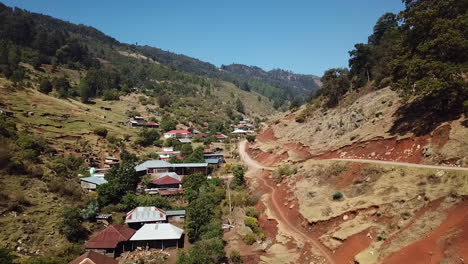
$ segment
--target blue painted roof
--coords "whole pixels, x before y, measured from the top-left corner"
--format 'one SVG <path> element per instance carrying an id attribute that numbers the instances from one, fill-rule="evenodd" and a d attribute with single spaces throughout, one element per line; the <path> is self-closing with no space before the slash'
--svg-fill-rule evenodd
<path id="1" fill-rule="evenodd" d="M 218 159 L 212 158 L 214 159 L 205 159 L 205 162 L 209 164 L 218 164 L 219 163 L 219 159 Z"/>
<path id="2" fill-rule="evenodd" d="M 144 171 L 148 169 L 146 168 L 167 168 L 172 167 L 172 164 L 165 161 L 159 160 L 150 160 L 143 162 L 143 163 L 136 166 L 135 169 L 137 171 Z"/>
<path id="3" fill-rule="evenodd" d="M 98 185 L 104 184 L 107 183 L 107 180 L 103 178 L 105 177 L 100 177 L 90 176 L 92 177 L 88 177 L 82 178 L 79 180 L 91 183 Z"/>

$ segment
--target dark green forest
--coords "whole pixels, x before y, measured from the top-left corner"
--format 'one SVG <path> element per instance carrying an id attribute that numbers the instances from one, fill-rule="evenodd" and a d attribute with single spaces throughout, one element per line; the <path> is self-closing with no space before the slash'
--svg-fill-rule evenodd
<path id="1" fill-rule="evenodd" d="M 386 13 L 380 17 L 373 28 L 373 32 L 368 38 L 367 43 L 359 43 L 355 45 L 353 50 L 349 51 L 349 69 L 340 68 L 327 70 L 322 78 L 323 88 L 315 97 L 322 95 L 326 98 L 326 105 L 334 107 L 347 92 L 358 90 L 366 85 L 370 85 L 377 89 L 389 86 L 400 93 L 401 97 L 407 104 L 398 112 L 403 116 L 414 115 L 427 116 L 430 122 L 437 122 L 449 118 L 455 118 L 468 109 L 468 86 L 466 80 L 466 74 L 468 70 L 468 2 L 453 0 L 442 1 L 432 0 L 404 0 L 405 9 L 398 14 Z"/>

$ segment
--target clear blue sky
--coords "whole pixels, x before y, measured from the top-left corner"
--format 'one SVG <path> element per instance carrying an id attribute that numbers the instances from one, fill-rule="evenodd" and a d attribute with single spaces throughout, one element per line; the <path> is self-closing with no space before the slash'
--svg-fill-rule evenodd
<path id="1" fill-rule="evenodd" d="M 400 0 L 260 0 L 115 0 L 111 1 L 97 0 L 3 0 L 6 5 L 20 7 L 31 11 L 45 14 L 72 22 L 93 26 L 122 42 L 153 46 L 194 57 L 218 65 L 236 63 L 259 66 L 265 69 L 280 68 L 300 73 L 313 74 L 321 76 L 326 69 L 333 67 L 346 67 L 348 62 L 348 51 L 352 49 L 354 44 L 366 41 L 377 19 L 386 12 L 398 12 L 404 8 Z"/>

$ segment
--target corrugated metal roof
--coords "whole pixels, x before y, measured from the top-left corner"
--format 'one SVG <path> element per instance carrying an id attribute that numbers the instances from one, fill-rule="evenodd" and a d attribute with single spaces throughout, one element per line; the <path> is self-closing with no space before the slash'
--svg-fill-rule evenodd
<path id="1" fill-rule="evenodd" d="M 104 177 L 91 176 L 91 177 L 80 178 L 81 181 L 86 181 L 84 182 L 92 183 L 98 185 L 104 184 L 108 182 L 107 181 Z"/>
<path id="2" fill-rule="evenodd" d="M 153 206 L 154 207 L 138 207 L 127 213 L 126 220 L 125 218 L 125 223 L 137 223 L 146 222 L 165 221 L 166 219 L 166 212 L 158 208 Z"/>
<path id="3" fill-rule="evenodd" d="M 206 167 L 209 165 L 206 163 L 175 163 L 177 164 L 172 164 L 172 167 L 177 168 L 184 168 L 201 167 Z"/>
<path id="4" fill-rule="evenodd" d="M 115 224 L 108 227 L 91 238 L 85 245 L 86 248 L 93 249 L 100 249 L 115 248 L 119 242 L 123 241 L 127 241 L 135 234 L 136 230 L 130 228 L 122 225 Z"/>
<path id="5" fill-rule="evenodd" d="M 169 216 L 177 216 L 184 215 L 186 214 L 186 210 L 168 210 L 170 211 L 166 211 L 166 215 Z"/>
<path id="6" fill-rule="evenodd" d="M 112 258 L 93 251 L 88 251 L 68 264 L 118 264 L 118 261 Z"/>
<path id="7" fill-rule="evenodd" d="M 205 162 L 209 164 L 217 164 L 219 163 L 219 159 L 213 158 L 211 159 L 205 159 Z"/>
<path id="8" fill-rule="evenodd" d="M 146 224 L 137 231 L 132 237 L 129 241 L 135 241 L 156 240 L 169 240 L 180 239 L 184 232 L 185 231 L 171 224 L 167 223 L 162 223 L 160 224 Z"/>
<path id="9" fill-rule="evenodd" d="M 148 169 L 146 168 L 167 168 L 172 167 L 172 164 L 165 161 L 159 160 L 150 160 L 143 162 L 143 163 L 136 166 L 135 169 L 137 171 L 144 171 Z"/>

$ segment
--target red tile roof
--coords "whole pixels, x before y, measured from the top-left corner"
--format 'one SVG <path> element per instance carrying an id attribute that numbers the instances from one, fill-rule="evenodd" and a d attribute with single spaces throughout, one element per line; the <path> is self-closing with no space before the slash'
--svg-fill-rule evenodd
<path id="1" fill-rule="evenodd" d="M 136 230 L 130 228 L 122 225 L 115 224 L 108 227 L 91 238 L 85 245 L 86 248 L 95 249 L 100 249 L 115 248 L 119 242 L 124 241 L 128 241 L 132 237 Z"/>
<path id="2" fill-rule="evenodd" d="M 152 181 L 153 184 L 160 185 L 178 184 L 182 184 L 182 182 L 172 177 L 168 176 L 164 176 L 164 177 L 159 178 Z"/>
<path id="3" fill-rule="evenodd" d="M 108 257 L 96 252 L 86 252 L 86 253 L 77 258 L 69 263 L 70 264 L 118 264 L 118 261 L 112 258 Z"/>
<path id="4" fill-rule="evenodd" d="M 152 126 L 159 125 L 155 122 L 148 122 L 149 123 L 147 124 Z"/>
<path id="5" fill-rule="evenodd" d="M 166 132 L 166 134 L 187 134 L 191 133 L 187 130 L 173 130 Z"/>

